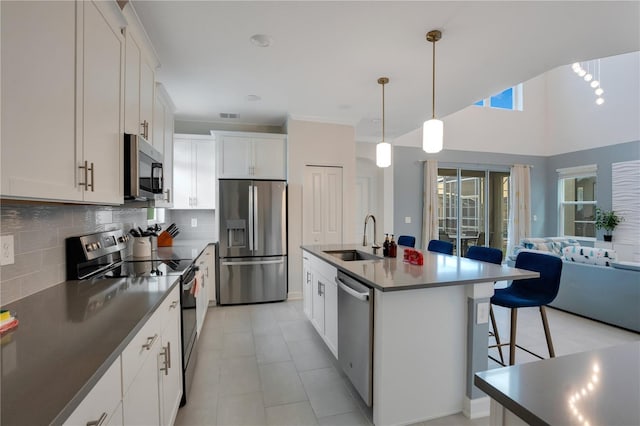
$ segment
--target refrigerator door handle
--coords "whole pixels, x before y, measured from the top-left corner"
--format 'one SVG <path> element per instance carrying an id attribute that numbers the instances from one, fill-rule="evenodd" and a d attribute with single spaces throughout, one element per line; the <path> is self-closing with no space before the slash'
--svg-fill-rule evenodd
<path id="1" fill-rule="evenodd" d="M 258 203 L 258 186 L 253 186 L 253 222 L 255 227 L 253 247 L 254 251 L 258 251 L 258 241 L 261 235 L 259 228 L 258 215 L 259 208 Z"/>
<path id="2" fill-rule="evenodd" d="M 277 260 L 255 261 L 222 261 L 220 264 L 223 266 L 233 266 L 256 265 L 276 264 L 280 264 L 284 263 L 284 258 L 281 258 Z"/>
<path id="3" fill-rule="evenodd" d="M 254 250 L 253 244 L 254 236 L 254 223 L 253 221 L 254 217 L 253 194 L 254 189 L 253 185 L 249 185 L 248 190 L 248 208 L 249 212 L 248 217 L 249 222 L 248 226 L 249 230 L 248 229 L 249 250 L 252 251 Z"/>

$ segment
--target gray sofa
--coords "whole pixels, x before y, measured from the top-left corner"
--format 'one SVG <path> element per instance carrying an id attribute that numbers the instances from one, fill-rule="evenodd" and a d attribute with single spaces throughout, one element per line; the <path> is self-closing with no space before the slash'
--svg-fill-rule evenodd
<path id="1" fill-rule="evenodd" d="M 636 267 L 630 267 L 622 262 L 615 262 L 615 252 L 613 261 L 604 263 L 611 266 L 603 266 L 572 261 L 568 253 L 574 251 L 572 243 L 568 245 L 559 238 L 547 238 L 543 239 L 530 239 L 515 250 L 513 255 L 509 256 L 508 264 L 513 266 L 517 252 L 524 250 L 529 251 L 536 251 L 541 247 L 541 252 L 551 255 L 558 255 L 557 250 L 553 254 L 553 247 L 549 249 L 551 239 L 571 248 L 565 250 L 561 280 L 558 294 L 556 298 L 549 306 L 592 319 L 640 333 L 640 270 Z M 543 246 L 542 240 L 546 240 L 547 247 Z M 536 240 L 532 246 L 530 240 Z"/>
<path id="2" fill-rule="evenodd" d="M 629 270 L 603 266 L 582 264 L 573 262 L 564 261 L 559 290 L 557 297 L 549 306 L 627 329 L 640 333 L 640 271 Z"/>

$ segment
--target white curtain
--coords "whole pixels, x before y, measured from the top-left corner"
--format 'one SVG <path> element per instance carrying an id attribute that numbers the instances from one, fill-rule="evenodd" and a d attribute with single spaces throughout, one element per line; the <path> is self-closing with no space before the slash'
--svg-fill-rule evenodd
<path id="1" fill-rule="evenodd" d="M 531 232 L 531 193 L 530 166 L 526 165 L 515 165 L 511 167 L 510 185 L 508 235 L 507 254 L 511 254 L 514 246 L 519 244 L 520 240 L 530 236 Z"/>
<path id="2" fill-rule="evenodd" d="M 438 207 L 437 188 L 438 164 L 436 160 L 427 160 L 424 164 L 423 202 L 422 240 L 422 247 L 426 250 L 428 244 L 431 239 L 438 239 Z"/>

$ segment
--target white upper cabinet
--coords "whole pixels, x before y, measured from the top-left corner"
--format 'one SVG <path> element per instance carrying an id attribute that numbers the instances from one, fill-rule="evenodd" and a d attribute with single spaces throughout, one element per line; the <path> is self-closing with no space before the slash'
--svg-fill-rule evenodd
<path id="1" fill-rule="evenodd" d="M 216 184 L 215 169 L 215 159 L 216 155 L 215 142 L 211 136 L 175 134 L 174 139 L 174 209 L 215 209 L 215 188 Z"/>
<path id="2" fill-rule="evenodd" d="M 0 3 L 2 51 L 2 151 L 1 194 L 4 198 L 119 204 L 123 202 L 122 174 L 122 68 L 124 41 L 120 29 L 126 24 L 115 2 L 4 2 Z"/>
<path id="3" fill-rule="evenodd" d="M 153 119 L 154 127 L 153 133 L 154 139 L 158 146 L 162 146 L 159 152 L 163 152 L 163 178 L 164 192 L 162 200 L 156 200 L 155 206 L 168 208 L 173 207 L 173 146 L 174 124 L 174 117 L 173 112 L 175 108 L 168 94 L 161 83 L 156 83 L 154 111 Z"/>
<path id="4" fill-rule="evenodd" d="M 131 6 L 127 5 L 123 10 L 129 24 L 125 32 L 126 42 L 125 81 L 125 112 L 125 133 L 141 135 L 157 149 L 163 153 L 162 137 L 156 142 L 153 132 L 155 128 L 153 122 L 155 95 L 155 70 L 159 64 L 143 27 Z"/>
<path id="5" fill-rule="evenodd" d="M 216 138 L 219 147 L 218 158 L 218 177 L 222 178 L 275 179 L 287 180 L 287 154 L 286 135 L 237 132 L 216 132 Z"/>
<path id="6" fill-rule="evenodd" d="M 81 2 L 78 9 L 83 9 L 83 68 L 77 71 L 83 72 L 82 105 L 82 143 L 85 163 L 82 167 L 88 164 L 88 170 L 81 168 L 82 175 L 79 180 L 86 176 L 91 186 L 84 191 L 84 201 L 96 202 L 122 203 L 123 199 L 123 138 L 121 108 L 122 90 L 122 65 L 124 57 L 124 40 L 120 30 L 109 22 L 107 11 L 100 10 L 99 4 L 104 2 Z"/>

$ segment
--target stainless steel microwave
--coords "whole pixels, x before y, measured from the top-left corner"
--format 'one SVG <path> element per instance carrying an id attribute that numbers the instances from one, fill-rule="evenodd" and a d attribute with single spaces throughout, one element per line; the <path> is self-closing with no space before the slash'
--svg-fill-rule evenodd
<path id="1" fill-rule="evenodd" d="M 125 134 L 124 141 L 124 196 L 125 200 L 153 200 L 157 198 L 156 194 L 163 194 L 163 155 L 140 135 Z"/>

